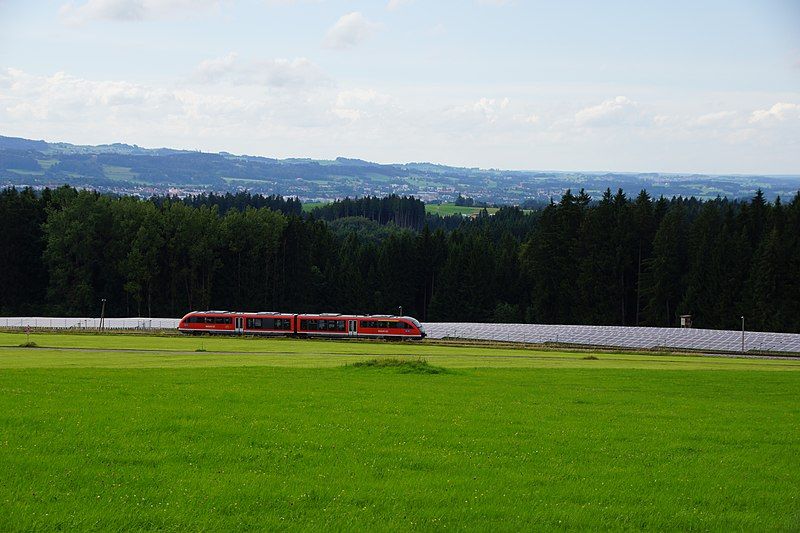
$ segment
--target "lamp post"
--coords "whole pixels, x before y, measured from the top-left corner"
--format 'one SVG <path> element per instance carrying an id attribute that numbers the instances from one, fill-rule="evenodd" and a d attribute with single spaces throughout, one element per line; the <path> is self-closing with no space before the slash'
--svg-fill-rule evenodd
<path id="1" fill-rule="evenodd" d="M 399 316 L 403 316 L 403 307 L 401 304 L 399 307 L 398 305 L 399 315 Z"/>
<path id="2" fill-rule="evenodd" d="M 741 338 L 741 352 L 744 353 L 745 349 L 745 317 L 741 316 L 742 323 Z"/>
<path id="3" fill-rule="evenodd" d="M 104 297 L 103 299 L 101 299 L 102 304 L 101 309 L 101 315 L 100 320 L 99 329 L 101 332 L 104 328 L 104 312 L 105 308 L 106 300 Z"/>

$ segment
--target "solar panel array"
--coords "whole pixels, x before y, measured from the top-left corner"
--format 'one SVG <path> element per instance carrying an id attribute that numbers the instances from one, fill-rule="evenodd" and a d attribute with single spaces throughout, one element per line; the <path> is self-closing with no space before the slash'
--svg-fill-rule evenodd
<path id="1" fill-rule="evenodd" d="M 0 327 L 11 328 L 22 328 L 26 327 L 52 329 L 92 329 L 97 330 L 100 326 L 100 318 L 65 318 L 43 317 L 0 317 Z M 160 318 L 104 318 L 104 329 L 123 329 L 136 330 L 159 329 L 177 329 L 180 319 Z"/>
<path id="2" fill-rule="evenodd" d="M 742 331 L 697 329 L 603 326 L 519 324 L 457 323 L 424 323 L 424 327 L 429 337 L 434 339 L 453 338 L 537 344 L 552 343 L 605 347 L 636 348 L 652 349 L 656 348 L 735 352 L 742 351 Z M 86 329 L 99 329 L 100 318 L 0 317 L 0 327 L 11 328 Z M 744 337 L 744 351 L 787 352 L 800 353 L 800 334 L 757 332 L 746 331 Z M 109 329 L 174 329 L 178 327 L 179 319 L 161 318 L 106 318 L 104 328 Z"/>
<path id="3" fill-rule="evenodd" d="M 639 348 L 650 349 L 656 348 L 738 352 L 742 350 L 742 331 L 676 328 L 558 325 L 518 324 L 450 323 L 425 323 L 425 327 L 429 337 L 434 339 L 451 338 L 502 341 L 539 344 L 548 343 L 558 343 L 605 347 Z M 744 351 L 800 352 L 800 334 L 757 332 L 744 331 Z"/>

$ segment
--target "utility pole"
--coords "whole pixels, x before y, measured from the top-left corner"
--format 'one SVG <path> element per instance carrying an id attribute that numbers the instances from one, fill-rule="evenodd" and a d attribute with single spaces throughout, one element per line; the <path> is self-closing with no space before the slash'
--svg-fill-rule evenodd
<path id="1" fill-rule="evenodd" d="M 744 353 L 745 349 L 745 317 L 741 316 L 742 323 L 741 338 L 741 352 Z"/>
<path id="2" fill-rule="evenodd" d="M 104 297 L 103 299 L 101 299 L 102 304 L 101 309 L 101 313 L 100 320 L 99 329 L 101 332 L 104 328 L 104 312 L 105 308 L 106 300 Z"/>

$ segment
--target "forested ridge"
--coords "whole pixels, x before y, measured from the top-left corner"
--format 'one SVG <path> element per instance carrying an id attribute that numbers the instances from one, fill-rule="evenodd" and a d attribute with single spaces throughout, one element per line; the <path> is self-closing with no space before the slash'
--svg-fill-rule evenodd
<path id="1" fill-rule="evenodd" d="M 402 305 L 404 312 L 428 321 L 457 321 L 676 326 L 680 314 L 693 314 L 695 327 L 737 329 L 744 314 L 749 329 L 800 332 L 800 192 L 787 202 L 767 202 L 760 191 L 750 201 L 651 198 L 644 190 L 635 197 L 608 191 L 598 201 L 567 191 L 559 201 L 530 213 L 508 206 L 491 216 L 484 212 L 474 219 L 425 215 L 422 203 L 412 198 L 346 200 L 305 215 L 296 201 L 250 194 L 142 200 L 62 187 L 54 190 L 6 189 L 0 192 L 0 313 L 7 315 L 97 316 L 101 297 L 107 299 L 107 316 L 180 316 L 193 309 L 273 310 L 326 312 L 393 313 Z"/>

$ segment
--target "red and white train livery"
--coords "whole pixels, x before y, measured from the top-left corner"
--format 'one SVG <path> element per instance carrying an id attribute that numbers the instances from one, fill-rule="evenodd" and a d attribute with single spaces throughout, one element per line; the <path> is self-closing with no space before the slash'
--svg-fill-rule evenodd
<path id="1" fill-rule="evenodd" d="M 259 312 L 255 313 L 222 311 L 194 311 L 185 315 L 179 323 L 178 330 L 183 333 L 192 334 L 206 333 L 221 334 L 317 336 L 332 337 L 393 338 L 422 339 L 426 336 L 425 330 L 415 318 L 406 316 L 380 315 L 348 315 L 327 313 L 321 314 L 299 314 L 272 312 Z"/>

